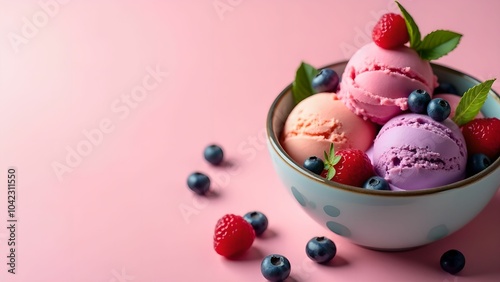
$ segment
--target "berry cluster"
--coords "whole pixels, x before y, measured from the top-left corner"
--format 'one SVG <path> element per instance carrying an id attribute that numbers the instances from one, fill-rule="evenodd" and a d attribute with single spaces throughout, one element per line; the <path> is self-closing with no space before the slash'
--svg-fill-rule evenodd
<path id="1" fill-rule="evenodd" d="M 325 152 L 324 160 L 316 156 L 312 156 L 305 160 L 303 166 L 308 170 L 329 180 L 347 185 L 362 187 L 372 190 L 390 190 L 389 185 L 386 180 L 375 175 L 373 166 L 368 156 L 363 151 L 356 149 L 345 149 L 335 152 L 334 148 L 332 143 L 329 154 Z"/>
<path id="2" fill-rule="evenodd" d="M 421 89 L 417 89 L 410 93 L 408 97 L 408 107 L 411 112 L 419 114 L 426 114 L 435 120 L 441 122 L 448 118 L 451 112 L 451 108 L 449 102 L 441 98 L 437 98 L 431 99 L 430 94 L 426 91 Z"/>
<path id="3" fill-rule="evenodd" d="M 462 126 L 462 132 L 466 142 L 468 151 L 467 172 L 469 177 L 485 169 L 491 164 L 491 160 L 495 160 L 500 154 L 500 127 L 500 120 L 496 118 L 479 118 L 473 120 Z M 408 107 L 411 112 L 421 114 L 427 114 L 433 119 L 440 122 L 446 119 L 450 115 L 451 109 L 449 104 L 446 100 L 439 98 L 431 99 L 431 96 L 425 90 L 419 89 L 410 93 L 408 97 Z M 455 87 L 450 84 L 443 84 L 445 88 L 457 92 Z"/>
<path id="4" fill-rule="evenodd" d="M 231 214 L 227 214 L 218 220 L 215 227 L 214 236 L 214 249 L 218 254 L 227 258 L 232 258 L 240 255 L 246 252 L 252 245 L 256 237 L 262 235 L 267 228 L 268 224 L 268 219 L 263 213 L 256 211 L 252 211 L 242 216 Z M 279 254 L 272 254 L 265 257 L 261 262 L 261 272 L 264 277 L 270 281 L 282 281 L 289 276 L 291 269 L 290 261 L 284 256 Z M 332 240 L 322 237 L 315 237 L 308 241 L 305 248 L 306 255 L 315 262 L 323 264 L 327 263 L 335 257 L 337 250 L 336 246 Z"/>
<path id="5" fill-rule="evenodd" d="M 320 237 L 314 237 L 307 242 L 305 249 L 306 255 L 313 261 L 320 264 L 325 264 L 331 261 L 335 257 L 337 250 L 335 243 L 331 240 L 322 236 Z M 266 279 L 270 281 L 283 281 L 289 276 L 291 269 L 291 265 L 289 261 L 285 256 L 278 254 L 272 254 L 264 258 L 261 263 L 261 272 Z"/>
<path id="6" fill-rule="evenodd" d="M 225 215 L 217 221 L 214 234 L 214 249 L 219 255 L 230 258 L 241 254 L 248 250 L 252 245 L 256 236 L 260 236 L 267 229 L 268 223 L 268 219 L 262 212 L 256 211 L 251 211 L 243 216 L 228 214 Z"/>
<path id="7" fill-rule="evenodd" d="M 461 129 L 466 142 L 468 155 L 467 172 L 469 176 L 473 175 L 485 169 L 495 160 L 500 156 L 500 119 L 494 118 L 477 118 L 463 125 Z"/>
<path id="8" fill-rule="evenodd" d="M 209 177 L 205 174 L 200 172 L 193 172 L 188 176 L 187 183 L 188 187 L 195 193 L 200 195 L 204 195 L 210 190 L 210 186 L 211 182 Z M 223 151 L 221 147 L 217 145 L 213 144 L 206 147 L 203 154 L 206 161 L 215 166 L 220 165 L 223 161 Z"/>

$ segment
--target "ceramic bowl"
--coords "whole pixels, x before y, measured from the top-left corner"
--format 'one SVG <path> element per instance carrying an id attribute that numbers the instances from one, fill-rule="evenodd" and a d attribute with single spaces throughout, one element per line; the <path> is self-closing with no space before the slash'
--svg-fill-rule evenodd
<path id="1" fill-rule="evenodd" d="M 276 171 L 291 199 L 315 221 L 337 235 L 344 237 L 356 244 L 378 250 L 403 250 L 425 245 L 448 236 L 462 227 L 478 215 L 496 193 L 500 186 L 500 158 L 483 171 L 471 177 L 455 183 L 430 189 L 415 191 L 374 191 L 341 184 L 326 180 L 306 170 L 299 164 L 293 161 L 280 144 L 279 139 L 286 118 L 294 106 L 290 84 L 277 97 L 270 108 L 267 119 L 268 148 Z M 468 75 L 440 65 L 432 64 L 432 67 L 440 82 L 451 82 L 462 93 L 474 85 L 479 84 L 478 80 Z M 487 117 L 500 117 L 500 96 L 491 90 L 481 112 Z M 327 66 L 342 74 L 347 61 Z"/>

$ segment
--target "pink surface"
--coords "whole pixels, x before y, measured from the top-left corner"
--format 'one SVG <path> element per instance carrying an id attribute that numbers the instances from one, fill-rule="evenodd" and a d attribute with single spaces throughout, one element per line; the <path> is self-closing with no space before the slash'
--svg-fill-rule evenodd
<path id="1" fill-rule="evenodd" d="M 147 281 L 264 281 L 259 270 L 260 258 L 269 253 L 283 253 L 292 263 L 292 281 L 500 281 L 500 224 L 500 192 L 477 218 L 460 231 L 437 243 L 408 252 L 396 253 L 375 252 L 351 244 L 310 220 L 287 193 L 274 172 L 265 145 L 264 123 L 268 107 L 280 90 L 290 82 L 301 59 L 318 66 L 349 58 L 357 48 L 368 42 L 367 32 L 381 14 L 394 9 L 392 1 L 293 1 L 287 0 L 265 1 L 224 0 L 184 1 L 116 1 L 14 1 L 0 0 L 0 63 L 1 167 L 6 178 L 8 166 L 17 166 L 17 263 L 15 276 L 6 271 L 8 229 L 0 228 L 0 280 L 29 282 L 46 281 L 102 282 Z M 425 34 L 436 28 L 449 28 L 465 34 L 461 44 L 453 53 L 437 62 L 462 70 L 480 79 L 500 77 L 500 40 L 498 36 L 500 1 L 426 1 L 402 0 L 402 4 L 411 12 Z M 243 214 L 254 209 L 264 211 L 271 221 L 266 238 L 258 239 L 247 256 L 238 261 L 228 261 L 216 255 L 212 248 L 212 233 L 216 220 L 225 213 Z M 304 247 L 308 239 L 325 234 L 338 244 L 338 255 L 330 266 L 315 265 L 305 256 Z M 194 170 L 204 171 L 212 177 L 216 197 L 195 197 L 185 186 L 187 175 Z M 461 249 L 467 258 L 467 267 L 456 277 L 439 270 L 439 255 L 451 248 Z M 203 147 L 212 142 L 221 143 L 232 166 L 212 169 L 202 158 Z M 1 224 L 7 225 L 7 185 L 5 179 L 0 195 Z M 39 3 L 62 3 L 47 6 Z"/>

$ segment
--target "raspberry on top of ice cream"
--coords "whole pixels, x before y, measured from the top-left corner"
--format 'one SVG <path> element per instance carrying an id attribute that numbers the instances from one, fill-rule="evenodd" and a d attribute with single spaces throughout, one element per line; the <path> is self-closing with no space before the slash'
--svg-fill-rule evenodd
<path id="1" fill-rule="evenodd" d="M 433 91 L 438 85 L 437 78 L 433 73 L 429 61 L 445 55 L 452 51 L 459 43 L 461 35 L 452 31 L 440 30 L 433 31 L 422 39 L 419 29 L 412 17 L 397 1 L 403 16 L 391 13 L 383 15 L 373 30 L 372 37 L 374 42 L 365 45 L 356 52 L 349 61 L 344 72 L 340 89 L 340 94 L 347 107 L 363 118 L 382 125 L 395 116 L 401 113 L 407 109 L 407 99 L 409 94 L 416 89 L 422 89 L 426 91 L 432 96 Z M 409 40 L 409 46 L 404 45 Z"/>

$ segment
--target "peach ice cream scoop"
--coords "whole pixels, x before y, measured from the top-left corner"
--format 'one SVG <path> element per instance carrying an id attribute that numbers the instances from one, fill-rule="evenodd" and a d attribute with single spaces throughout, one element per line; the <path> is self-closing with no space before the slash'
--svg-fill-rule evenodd
<path id="1" fill-rule="evenodd" d="M 371 146 L 376 134 L 376 125 L 357 116 L 345 106 L 335 93 L 317 93 L 305 99 L 295 106 L 286 120 L 281 138 L 281 143 L 286 152 L 299 164 L 303 164 L 306 159 L 312 156 L 323 158 L 323 153 L 329 150 L 330 144 L 334 144 L 336 150 L 351 148 L 359 149 L 365 151 Z"/>
<path id="2" fill-rule="evenodd" d="M 432 95 L 434 89 L 438 84 L 429 62 L 420 58 L 416 51 L 406 46 L 390 50 L 379 47 L 374 43 L 369 43 L 358 50 L 349 61 L 343 74 L 340 89 L 340 94 L 343 101 L 349 109 L 363 118 L 379 124 L 383 124 L 393 117 L 399 114 L 407 109 L 407 98 L 411 92 L 417 89 L 423 89 Z"/>

